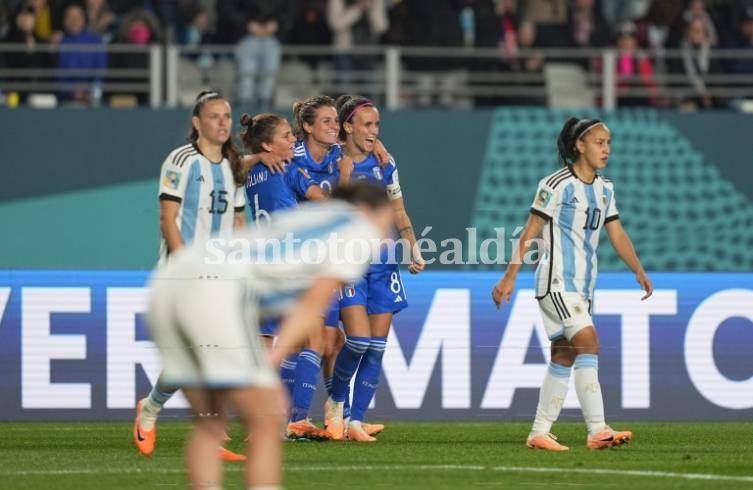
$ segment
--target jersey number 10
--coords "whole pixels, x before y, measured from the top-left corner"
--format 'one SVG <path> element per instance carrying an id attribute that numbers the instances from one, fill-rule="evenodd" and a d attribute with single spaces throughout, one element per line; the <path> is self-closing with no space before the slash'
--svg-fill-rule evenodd
<path id="1" fill-rule="evenodd" d="M 223 190 L 217 191 L 213 190 L 209 193 L 212 200 L 210 210 L 209 208 L 209 213 L 214 214 L 224 214 L 228 207 L 228 202 L 226 196 L 228 192 Z"/>
<path id="2" fill-rule="evenodd" d="M 598 208 L 589 208 L 585 211 L 586 215 L 586 219 L 583 228 L 585 230 L 595 230 L 599 229 L 601 218 L 601 210 Z"/>

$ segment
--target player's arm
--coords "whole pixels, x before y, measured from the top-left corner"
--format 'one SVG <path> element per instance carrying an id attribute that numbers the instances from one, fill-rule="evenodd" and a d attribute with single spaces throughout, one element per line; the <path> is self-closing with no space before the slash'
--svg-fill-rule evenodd
<path id="1" fill-rule="evenodd" d="M 392 160 L 391 156 L 387 149 L 381 140 L 377 139 L 374 146 L 374 154 L 377 158 L 381 167 L 383 167 L 389 164 Z"/>
<path id="2" fill-rule="evenodd" d="M 285 161 L 282 159 L 268 152 L 245 155 L 243 158 L 244 165 L 249 169 L 258 163 L 261 163 L 267 167 L 272 174 L 280 173 L 284 173 L 285 169 Z"/>
<path id="3" fill-rule="evenodd" d="M 164 198 L 160 200 L 160 229 L 167 245 L 168 253 L 172 254 L 182 247 L 183 243 L 181 235 L 177 225 L 177 217 L 181 206 L 181 202 Z"/>
<path id="4" fill-rule="evenodd" d="M 406 240 L 410 246 L 412 263 L 409 267 L 409 272 L 415 274 L 424 270 L 425 264 L 418 247 L 416 247 L 416 237 L 412 222 L 408 214 L 402 197 L 391 199 L 395 224 L 397 228 L 400 238 Z"/>
<path id="5" fill-rule="evenodd" d="M 316 201 L 325 200 L 330 197 L 324 192 L 320 186 L 316 184 L 312 184 L 307 188 L 305 195 L 306 199 L 310 201 Z"/>
<path id="6" fill-rule="evenodd" d="M 338 185 L 347 185 L 350 181 L 351 176 L 353 171 L 353 160 L 346 155 L 342 155 L 338 163 L 339 176 Z"/>
<path id="7" fill-rule="evenodd" d="M 509 302 L 513 292 L 517 275 L 522 266 L 522 259 L 530 249 L 531 244 L 535 243 L 534 239 L 540 236 L 543 228 L 550 218 L 543 214 L 536 213 L 534 209 L 530 215 L 524 230 L 513 250 L 511 262 L 509 263 L 504 275 L 493 288 L 492 293 L 492 298 L 498 309 L 504 302 Z"/>
<path id="8" fill-rule="evenodd" d="M 630 238 L 621 223 L 619 219 L 606 220 L 605 226 L 610 241 L 621 260 L 635 273 L 637 281 L 641 287 L 646 293 L 642 299 L 644 300 L 651 296 L 653 291 L 653 286 L 651 281 L 646 274 L 641 263 Z"/>
<path id="9" fill-rule="evenodd" d="M 307 339 L 310 332 L 321 324 L 321 313 L 327 309 L 334 299 L 336 293 L 344 283 L 340 279 L 332 278 L 319 278 L 313 282 L 306 292 L 302 295 L 296 304 L 282 320 L 277 341 L 271 356 L 272 366 L 278 366 L 290 354 L 296 351 L 299 346 Z"/>

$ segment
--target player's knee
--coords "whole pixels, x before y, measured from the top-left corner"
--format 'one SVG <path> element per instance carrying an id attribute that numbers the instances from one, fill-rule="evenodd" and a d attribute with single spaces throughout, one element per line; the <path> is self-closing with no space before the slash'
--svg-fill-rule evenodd
<path id="1" fill-rule="evenodd" d="M 551 353 L 551 362 L 562 366 L 569 367 L 573 365 L 575 360 L 575 353 L 571 345 L 565 339 L 561 339 L 553 342 L 550 349 Z"/>

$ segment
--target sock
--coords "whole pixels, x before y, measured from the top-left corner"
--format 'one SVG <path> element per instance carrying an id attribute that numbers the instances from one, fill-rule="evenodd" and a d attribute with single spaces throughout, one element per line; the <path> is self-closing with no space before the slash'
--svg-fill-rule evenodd
<path id="1" fill-rule="evenodd" d="M 287 392 L 292 403 L 294 393 L 296 366 L 298 354 L 294 354 L 282 361 L 280 368 L 280 375 L 281 381 Z"/>
<path id="2" fill-rule="evenodd" d="M 323 376 L 323 379 L 324 385 L 328 395 L 329 396 L 331 397 L 332 391 L 332 383 L 333 377 L 331 376 Z"/>
<path id="3" fill-rule="evenodd" d="M 351 416 L 351 397 L 350 384 L 348 384 L 347 389 L 346 396 L 344 401 L 343 412 L 343 419 L 349 419 Z"/>
<path id="4" fill-rule="evenodd" d="M 368 350 L 363 357 L 361 364 L 356 375 L 351 412 L 351 421 L 363 421 L 366 412 L 373 398 L 378 386 L 382 367 L 382 361 L 387 341 L 387 337 L 372 337 Z"/>
<path id="5" fill-rule="evenodd" d="M 331 398 L 337 402 L 344 402 L 348 393 L 350 381 L 357 370 L 362 357 L 369 347 L 370 337 L 348 337 L 344 346 L 337 358 L 335 365 L 335 370 L 332 385 L 332 393 Z"/>
<path id="6" fill-rule="evenodd" d="M 161 411 L 165 403 L 177 392 L 177 388 L 172 388 L 164 387 L 161 383 L 159 378 L 146 398 L 142 406 L 142 410 L 139 424 L 143 430 L 148 431 L 152 430 Z"/>
<path id="7" fill-rule="evenodd" d="M 536 412 L 536 416 L 531 430 L 531 434 L 545 434 L 551 432 L 551 428 L 553 424 L 558 418 L 568 391 L 571 372 L 571 368 L 552 362 L 549 366 L 539 393 L 539 399 Z"/>
<path id="8" fill-rule="evenodd" d="M 575 387 L 581 407 L 581 408 L 590 436 L 604 429 L 605 423 L 603 400 L 598 377 L 598 356 L 593 354 L 581 354 L 576 357 L 574 365 L 574 375 Z"/>
<path id="9" fill-rule="evenodd" d="M 308 414 L 316 389 L 317 378 L 321 367 L 321 355 L 317 352 L 310 349 L 304 349 L 298 356 L 295 373 L 295 381 L 292 400 L 293 400 L 291 415 L 291 422 L 297 422 L 308 417 Z"/>

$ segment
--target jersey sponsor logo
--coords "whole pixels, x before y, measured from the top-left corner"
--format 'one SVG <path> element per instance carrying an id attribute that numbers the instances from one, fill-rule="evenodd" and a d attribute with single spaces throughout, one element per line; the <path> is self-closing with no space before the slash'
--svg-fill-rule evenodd
<path id="1" fill-rule="evenodd" d="M 577 197 L 575 195 L 571 201 L 571 204 L 575 204 L 580 202 L 579 201 Z"/>
<path id="2" fill-rule="evenodd" d="M 537 195 L 537 203 L 541 208 L 547 208 L 551 200 L 552 193 L 545 189 L 540 189 Z"/>
<path id="3" fill-rule="evenodd" d="M 399 295 L 395 297 L 394 303 L 398 303 L 403 301 L 403 300 Z"/>
<path id="4" fill-rule="evenodd" d="M 383 174 L 380 167 L 374 167 L 372 170 L 372 172 L 376 180 L 380 181 L 383 180 Z"/>
<path id="5" fill-rule="evenodd" d="M 199 175 L 199 176 L 196 181 L 199 182 L 204 183 L 205 181 L 205 180 L 203 175 Z"/>
<path id="6" fill-rule="evenodd" d="M 145 439 L 141 434 L 140 429 L 141 428 L 137 426 L 137 438 L 139 442 L 141 442 L 145 441 Z"/>
<path id="7" fill-rule="evenodd" d="M 180 173 L 171 170 L 167 170 L 165 174 L 164 181 L 164 186 L 174 189 L 178 189 L 180 183 L 181 175 Z"/>

